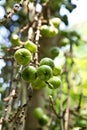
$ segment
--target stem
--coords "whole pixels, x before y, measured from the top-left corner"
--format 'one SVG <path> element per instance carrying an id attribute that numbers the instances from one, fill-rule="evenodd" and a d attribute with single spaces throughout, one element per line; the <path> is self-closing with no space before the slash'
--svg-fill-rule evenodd
<path id="1" fill-rule="evenodd" d="M 62 86 L 60 84 L 60 129 L 63 130 L 63 107 L 62 104 L 63 106 L 62 95 Z"/>
<path id="2" fill-rule="evenodd" d="M 64 130 L 69 130 L 69 122 L 70 108 L 70 83 L 68 77 L 69 72 L 68 71 L 67 64 L 68 66 L 67 59 L 67 53 L 66 55 L 66 63 L 65 61 L 66 69 L 66 81 L 68 86 L 67 87 L 68 91 L 67 92 L 67 105 L 65 115 L 65 123 Z M 69 49 L 70 55 L 71 60 L 72 58 L 72 44 L 70 44 L 70 51 Z M 72 68 L 73 63 L 73 59 L 71 65 L 70 63 L 70 68 Z"/>
<path id="3" fill-rule="evenodd" d="M 65 114 L 65 126 L 64 130 L 68 130 L 69 128 L 68 129 L 69 123 L 69 115 L 70 103 L 70 86 L 68 84 L 68 93 L 67 91 L 68 95 L 67 102 L 67 106 Z"/>
<path id="4" fill-rule="evenodd" d="M 41 22 L 41 17 L 38 16 L 37 20 L 38 20 L 38 23 L 37 23 L 37 30 L 36 31 L 35 43 L 39 49 L 40 27 L 41 27 L 41 23 L 43 23 Z M 36 65 L 36 67 L 38 67 L 38 51 L 35 53 L 35 59 L 34 59 L 35 60 L 35 65 Z M 37 50 L 39 50 L 37 49 Z M 39 19 L 39 20 L 38 19 Z"/>
<path id="5" fill-rule="evenodd" d="M 57 117 L 58 119 L 59 117 L 59 116 L 54 107 L 54 102 L 52 96 L 49 96 L 50 101 L 52 109 L 54 113 Z"/>

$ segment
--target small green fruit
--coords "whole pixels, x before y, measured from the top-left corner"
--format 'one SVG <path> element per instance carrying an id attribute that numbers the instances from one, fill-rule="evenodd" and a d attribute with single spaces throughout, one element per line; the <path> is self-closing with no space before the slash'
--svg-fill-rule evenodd
<path id="1" fill-rule="evenodd" d="M 41 34 L 46 37 L 50 37 L 48 36 L 49 34 L 49 26 L 47 25 L 42 25 L 40 29 L 41 30 Z"/>
<path id="2" fill-rule="evenodd" d="M 53 58 L 57 57 L 59 54 L 59 48 L 55 46 L 53 47 L 52 47 L 50 51 Z"/>
<path id="3" fill-rule="evenodd" d="M 42 80 L 46 81 L 51 78 L 53 73 L 52 72 L 51 66 L 50 68 L 48 65 L 43 65 L 39 67 L 38 66 L 37 72 L 37 76 Z"/>
<path id="4" fill-rule="evenodd" d="M 44 82 L 46 81 L 43 81 L 38 78 L 36 80 L 35 79 L 33 83 L 32 81 L 32 87 L 35 89 L 41 89 L 47 86 L 48 85 Z"/>
<path id="5" fill-rule="evenodd" d="M 18 64 L 24 65 L 28 65 L 26 64 L 30 63 L 31 58 L 32 60 L 32 56 L 30 52 L 31 51 L 26 50 L 28 49 L 22 48 L 18 50 L 17 50 L 14 55 L 14 57 Z"/>
<path id="6" fill-rule="evenodd" d="M 21 42 L 17 34 L 12 34 L 11 39 L 12 45 L 14 46 L 18 46 L 22 43 Z"/>
<path id="7" fill-rule="evenodd" d="M 58 33 L 58 29 L 52 26 L 49 27 L 49 32 L 48 36 L 51 37 L 53 37 L 57 35 Z"/>
<path id="8" fill-rule="evenodd" d="M 37 50 L 37 45 L 34 45 L 36 44 L 29 40 L 27 41 L 26 42 L 24 46 L 24 47 L 33 53 L 35 53 Z"/>
<path id="9" fill-rule="evenodd" d="M 54 76 L 47 81 L 52 85 L 54 86 L 52 88 L 54 89 L 58 88 L 61 84 L 61 81 L 59 77 Z M 51 88 L 50 86 L 49 87 Z"/>
<path id="10" fill-rule="evenodd" d="M 67 38 L 65 38 L 61 40 L 61 45 L 64 46 L 70 43 L 69 39 Z"/>
<path id="11" fill-rule="evenodd" d="M 35 67 L 33 66 L 28 66 L 24 68 L 21 74 L 21 75 L 23 79 L 24 80 L 28 82 L 30 81 L 30 82 L 35 80 L 37 75 L 37 71 Z"/>
<path id="12" fill-rule="evenodd" d="M 59 66 L 55 66 L 53 70 L 53 75 L 56 76 L 60 75 L 61 73 L 61 67 Z"/>
<path id="13" fill-rule="evenodd" d="M 41 33 L 44 37 L 48 37 L 48 38 L 56 36 L 58 33 L 58 29 L 52 26 L 44 25 L 42 25 L 40 31 L 41 29 Z"/>
<path id="14" fill-rule="evenodd" d="M 54 66 L 54 61 L 50 58 L 46 57 L 42 59 L 41 59 L 40 63 L 40 67 L 42 65 L 47 65 L 51 67 L 53 70 Z"/>
<path id="15" fill-rule="evenodd" d="M 34 112 L 34 116 L 36 119 L 40 119 L 44 114 L 44 113 L 42 109 L 43 108 L 37 107 L 39 108 L 35 108 Z"/>
<path id="16" fill-rule="evenodd" d="M 52 24 L 57 28 L 58 28 L 61 22 L 60 18 L 56 17 L 55 17 L 51 19 Z"/>
<path id="17" fill-rule="evenodd" d="M 49 121 L 49 117 L 48 116 L 44 114 L 38 121 L 41 126 L 43 126 L 47 125 L 47 124 Z"/>

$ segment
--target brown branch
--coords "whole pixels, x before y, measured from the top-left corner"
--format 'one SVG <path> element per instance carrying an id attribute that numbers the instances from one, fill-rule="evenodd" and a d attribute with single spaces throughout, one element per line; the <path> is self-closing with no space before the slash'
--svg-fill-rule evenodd
<path id="1" fill-rule="evenodd" d="M 3 121 L 4 123 L 4 118 L 2 117 L 1 116 L 0 123 L 0 130 L 2 129 Z"/>
<path id="2" fill-rule="evenodd" d="M 10 117 L 11 111 L 12 113 L 12 109 L 13 105 L 12 107 L 16 94 L 16 92 L 17 82 L 15 82 L 19 79 L 20 73 L 22 69 L 22 66 L 20 66 L 19 70 L 15 77 L 15 78 L 12 82 L 11 86 L 11 90 L 9 94 L 4 100 L 6 103 L 7 101 L 7 104 L 4 110 L 4 117 L 3 115 L 5 123 L 8 123 Z M 2 128 L 4 127 L 6 126 L 2 126 Z M 11 125 L 10 123 L 9 125 Z M 15 72 L 14 71 L 14 73 L 15 73 Z M 2 125 L 3 125 L 3 124 L 2 123 Z"/>
<path id="3" fill-rule="evenodd" d="M 27 25 L 23 27 L 18 31 L 21 33 L 22 33 L 28 29 L 29 27 L 29 25 Z"/>
<path id="4" fill-rule="evenodd" d="M 13 56 L 9 56 L 5 57 L 6 56 L 0 56 L 0 59 L 9 60 L 13 60 L 15 58 Z"/>
<path id="5" fill-rule="evenodd" d="M 41 22 L 42 24 L 41 20 L 41 16 L 40 18 L 38 17 L 39 18 L 37 28 L 36 32 L 35 43 L 37 45 L 37 49 L 39 47 L 39 43 L 40 33 Z M 38 50 L 35 54 L 35 57 L 34 58 L 36 67 L 38 67 Z"/>
<path id="6" fill-rule="evenodd" d="M 9 13 L 8 11 L 6 16 L 5 14 L 4 18 L 0 21 L 0 23 L 4 23 L 7 19 L 11 18 L 12 15 L 18 12 L 20 7 L 22 7 L 25 0 L 21 0 L 18 5 L 17 3 Z"/>

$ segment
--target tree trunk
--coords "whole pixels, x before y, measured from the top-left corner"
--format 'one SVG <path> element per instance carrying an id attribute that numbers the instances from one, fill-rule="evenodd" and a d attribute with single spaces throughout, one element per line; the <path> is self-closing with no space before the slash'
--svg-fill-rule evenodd
<path id="1" fill-rule="evenodd" d="M 35 90 L 33 92 L 33 96 L 29 102 L 27 113 L 26 122 L 25 126 L 25 130 L 39 130 L 40 128 L 40 126 L 37 121 L 34 117 L 33 112 L 36 107 L 43 107 L 45 103 L 44 100 L 44 99 L 46 95 L 45 91 L 46 93 L 45 89 L 40 89 L 42 90 L 37 90 L 39 91 Z"/>

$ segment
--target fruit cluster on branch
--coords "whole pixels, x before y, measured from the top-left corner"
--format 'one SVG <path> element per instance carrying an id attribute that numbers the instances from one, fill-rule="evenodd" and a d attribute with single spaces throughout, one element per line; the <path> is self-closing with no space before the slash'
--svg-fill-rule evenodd
<path id="1" fill-rule="evenodd" d="M 39 51 L 40 45 L 39 40 L 40 42 L 40 37 L 48 38 L 52 38 L 58 35 L 59 31 L 59 25 L 61 21 L 58 17 L 50 18 L 52 17 L 46 16 L 49 18 L 45 19 L 43 13 L 43 9 L 44 5 L 46 6 L 48 2 L 48 0 L 42 0 L 41 3 L 24 0 L 21 0 L 18 5 L 17 3 L 12 10 L 5 15 L 3 20 L 0 22 L 3 23 L 9 18 L 11 18 L 11 16 L 19 11 L 20 7 L 23 9 L 23 6 L 24 2 L 27 2 L 27 6 L 28 10 L 29 20 L 27 24 L 23 29 L 19 30 L 20 34 L 21 33 L 27 29 L 28 29 L 27 37 L 26 41 L 22 41 L 18 34 L 18 32 L 17 33 L 15 32 L 12 33 L 10 39 L 11 43 L 11 47 L 7 48 L 7 50 L 6 51 L 10 53 L 12 50 L 12 55 L 13 53 L 14 57 L 12 57 L 12 65 L 19 66 L 19 69 L 15 75 L 15 68 L 13 72 L 15 77 L 12 79 L 11 88 L 11 89 L 8 95 L 4 100 L 7 104 L 6 110 L 5 112 L 4 119 L 2 122 L 2 126 L 4 122 L 6 126 L 7 125 L 8 125 L 7 128 L 11 128 L 11 125 L 15 125 L 15 123 L 18 129 L 21 126 L 18 124 L 22 124 L 21 127 L 23 124 L 23 123 L 26 113 L 26 107 L 20 107 L 22 108 L 18 111 L 17 109 L 16 115 L 13 111 L 12 107 L 14 108 L 16 100 L 16 99 L 20 100 L 19 95 L 20 97 L 20 93 L 21 92 L 17 93 L 17 89 L 19 90 L 19 88 L 17 88 L 17 83 L 18 83 L 20 79 L 20 83 L 21 82 L 21 78 L 26 84 L 30 84 L 35 91 L 35 89 L 37 90 L 41 89 L 45 87 L 49 87 L 51 89 L 57 89 L 61 84 L 61 67 L 57 67 L 54 63 L 54 58 L 58 56 L 59 54 L 59 48 L 57 47 L 56 46 L 51 49 L 51 54 L 52 58 L 48 57 L 46 57 L 42 58 L 39 62 Z M 38 108 L 34 114 L 36 115 L 37 115 L 38 121 L 41 126 L 47 125 L 49 119 L 47 115 L 41 110 Z M 35 114 L 36 113 L 38 113 L 38 111 L 42 111 L 42 116 L 38 117 L 38 114 Z M 9 58 L 4 57 L 0 57 L 2 60 L 2 58 L 8 60 Z M 12 117 L 11 117 L 10 113 L 12 112 L 14 113 Z M 11 124 L 7 124 L 10 122 L 11 122 Z M 17 108 L 21 108 L 19 107 L 17 106 Z M 20 119 L 17 121 L 15 120 Z M 32 6 L 32 7 L 30 6 L 31 4 Z M 19 115 L 23 114 L 22 115 L 22 116 Z M 33 15 L 34 12 L 34 17 Z M 32 19 L 31 17 L 32 14 Z M 14 106 L 11 105 L 13 104 Z M 32 10 L 33 8 L 33 12 Z M 30 14 L 31 12 L 31 16 Z M 22 119 L 22 123 L 21 122 Z"/>

